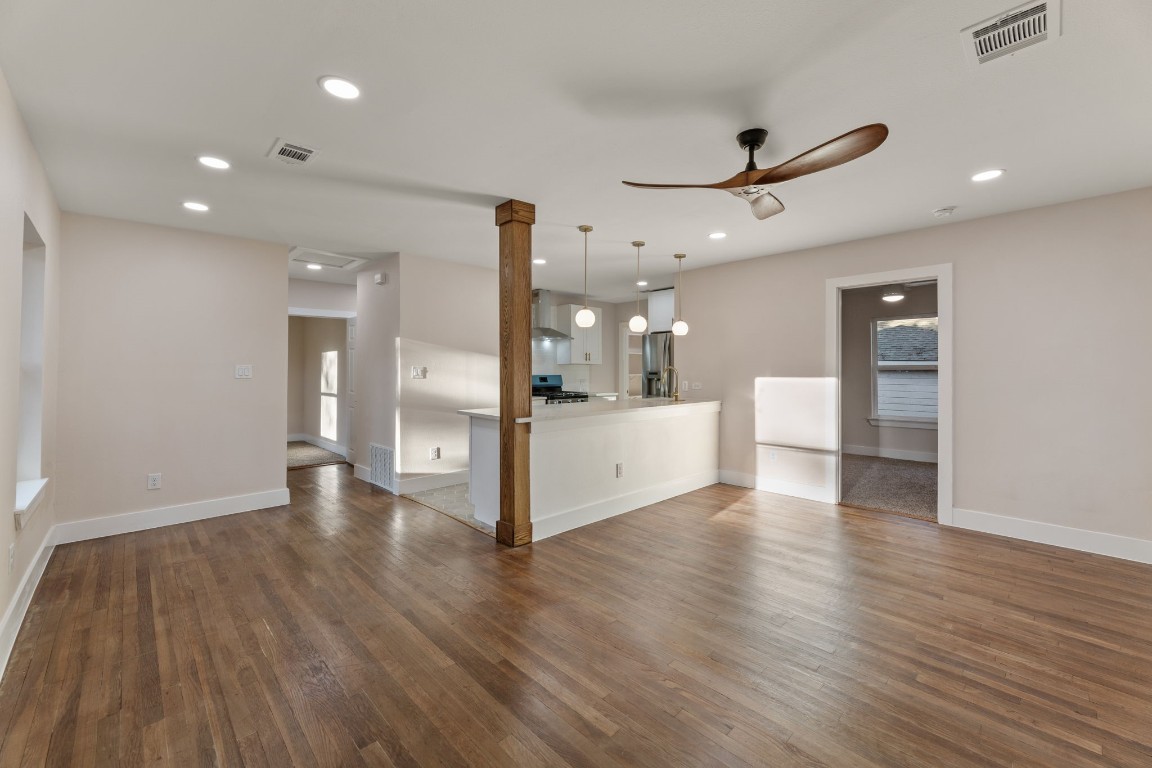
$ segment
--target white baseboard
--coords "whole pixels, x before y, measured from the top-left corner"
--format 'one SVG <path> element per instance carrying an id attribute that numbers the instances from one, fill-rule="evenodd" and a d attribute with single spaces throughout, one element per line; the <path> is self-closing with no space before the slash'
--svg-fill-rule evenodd
<path id="1" fill-rule="evenodd" d="M 298 441 L 302 441 L 333 452 L 347 458 L 348 452 L 348 447 L 320 437 L 302 433 L 294 433 L 287 436 L 288 442 Z"/>
<path id="2" fill-rule="evenodd" d="M 370 467 L 358 464 L 353 464 L 354 477 L 365 482 L 371 482 L 371 471 Z"/>
<path id="3" fill-rule="evenodd" d="M 1129 537 L 976 511 L 957 508 L 953 510 L 953 526 L 1076 550 L 1119 558 L 1148 564 L 1152 564 L 1152 540 Z"/>
<path id="4" fill-rule="evenodd" d="M 579 527 L 652 504 L 714 484 L 720 480 L 718 471 L 713 470 L 699 473 L 618 497 L 538 518 L 534 516 L 532 520 L 532 536 L 534 542 Z"/>
<path id="5" fill-rule="evenodd" d="M 933 463 L 937 463 L 938 457 L 936 452 L 915 451 L 901 450 L 883 447 L 852 445 L 845 444 L 841 447 L 842 452 L 855 455 L 869 456 L 904 460 Z"/>
<path id="6" fill-rule="evenodd" d="M 52 544 L 62 544 L 143 530 L 284 505 L 290 503 L 289 492 L 286 487 L 267 491 L 190 503 L 99 518 L 60 523 L 54 526 L 50 535 Z"/>
<path id="7" fill-rule="evenodd" d="M 719 482 L 730 485 L 748 488 L 826 503 L 835 504 L 836 487 L 825 488 L 780 480 L 761 478 L 745 473 L 722 469 L 719 473 Z"/>
<path id="8" fill-rule="evenodd" d="M 398 479 L 398 495 L 421 492 L 469 482 L 470 470 L 459 470 L 451 472 Z"/>
<path id="9" fill-rule="evenodd" d="M 41 579 L 54 550 L 51 529 L 45 535 L 39 551 L 24 574 L 0 622 L 0 674 L 5 671 L 19 631 L 34 593 Z"/>

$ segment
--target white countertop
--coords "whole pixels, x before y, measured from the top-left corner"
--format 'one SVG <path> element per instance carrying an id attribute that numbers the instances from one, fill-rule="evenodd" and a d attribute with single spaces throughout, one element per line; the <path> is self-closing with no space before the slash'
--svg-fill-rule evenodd
<path id="1" fill-rule="evenodd" d="M 596 398 L 584 403 L 545 404 L 533 403 L 532 416 L 516 419 L 517 423 L 542 423 L 581 419 L 611 419 L 615 417 L 656 417 L 673 416 L 677 413 L 703 410 L 720 411 L 720 401 L 697 401 L 687 400 L 675 401 L 669 398 L 639 398 L 608 400 Z M 480 409 L 461 410 L 457 412 L 473 418 L 499 421 L 500 408 Z"/>

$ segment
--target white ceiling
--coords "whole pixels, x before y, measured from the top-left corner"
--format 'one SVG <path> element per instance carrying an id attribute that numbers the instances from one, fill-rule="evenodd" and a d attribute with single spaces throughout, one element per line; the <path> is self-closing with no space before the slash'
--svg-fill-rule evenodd
<path id="1" fill-rule="evenodd" d="M 676 251 L 688 253 L 685 269 L 938 224 L 931 210 L 956 205 L 955 221 L 1152 185 L 1152 4 L 1146 0 L 1063 0 L 1063 36 L 978 68 L 965 61 L 960 30 L 1011 8 L 1011 1 L 809 0 L 621 0 L 468 2 L 464 0 L 257 0 L 189 2 L 6 0 L 0 4 L 0 60 L 63 209 L 242 236 L 357 255 L 403 252 L 495 267 L 498 249 L 492 208 L 509 196 L 536 204 L 535 252 L 550 261 L 536 273 L 537 285 L 561 290 L 580 287 L 582 244 L 576 225 L 592 224 L 590 292 L 608 300 L 628 297 L 635 267 L 634 239 L 646 240 L 643 271 L 656 285 L 669 285 Z M 734 134 L 750 126 L 770 129 L 759 165 L 770 166 L 854 127 L 882 121 L 892 129 L 888 143 L 857 161 L 773 188 L 788 210 L 764 222 L 753 218 L 746 203 L 716 190 L 658 191 L 626 188 L 619 181 L 716 182 L 744 168 Z M 264 156 L 277 136 L 320 149 L 308 166 L 290 167 Z M 348 77 L 363 89 L 356 102 L 337 101 L 316 86 L 325 73 Z M 209 172 L 194 161 L 201 152 L 223 156 L 235 164 L 228 173 Z M 980 186 L 968 180 L 973 171 L 1007 167 L 1004 178 Z M 210 203 L 209 214 L 192 215 L 179 206 L 187 198 Z M 706 239 L 714 229 L 729 232 L 724 242 Z"/>

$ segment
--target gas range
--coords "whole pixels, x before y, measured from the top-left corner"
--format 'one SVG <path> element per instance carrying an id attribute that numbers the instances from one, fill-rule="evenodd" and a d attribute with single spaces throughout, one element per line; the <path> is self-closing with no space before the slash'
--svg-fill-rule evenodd
<path id="1" fill-rule="evenodd" d="M 587 402 L 589 397 L 587 392 L 579 392 L 565 391 L 563 387 L 562 376 L 557 374 L 548 375 L 532 375 L 532 397 L 546 397 L 546 404 L 576 403 Z"/>

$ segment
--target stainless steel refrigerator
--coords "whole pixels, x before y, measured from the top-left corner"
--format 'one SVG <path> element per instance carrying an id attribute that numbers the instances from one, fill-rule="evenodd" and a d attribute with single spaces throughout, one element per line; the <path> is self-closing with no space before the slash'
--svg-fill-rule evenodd
<path id="1" fill-rule="evenodd" d="M 670 332 L 652 332 L 644 336 L 642 350 L 643 382 L 643 398 L 659 397 L 672 397 L 678 376 L 674 370 L 674 335 Z"/>

